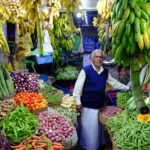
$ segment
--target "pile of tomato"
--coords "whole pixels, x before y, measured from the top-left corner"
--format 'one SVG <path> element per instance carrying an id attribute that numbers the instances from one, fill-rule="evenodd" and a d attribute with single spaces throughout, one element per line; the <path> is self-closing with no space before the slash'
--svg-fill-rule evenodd
<path id="1" fill-rule="evenodd" d="M 20 105 L 21 102 L 23 102 L 24 106 L 28 107 L 29 109 L 30 110 L 41 109 L 47 106 L 48 104 L 48 102 L 47 102 L 42 94 L 40 94 L 33 92 L 30 93 L 26 92 L 20 92 L 16 94 L 13 99 L 14 99 L 18 106 L 19 105 Z"/>

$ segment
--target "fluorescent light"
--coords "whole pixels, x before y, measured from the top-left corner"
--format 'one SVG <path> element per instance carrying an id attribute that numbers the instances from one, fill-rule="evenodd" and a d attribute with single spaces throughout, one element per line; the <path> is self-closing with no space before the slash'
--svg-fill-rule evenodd
<path id="1" fill-rule="evenodd" d="M 76 15 L 79 19 L 82 15 L 79 11 Z"/>
<path id="2" fill-rule="evenodd" d="M 84 10 L 85 23 L 88 24 L 87 12 Z"/>

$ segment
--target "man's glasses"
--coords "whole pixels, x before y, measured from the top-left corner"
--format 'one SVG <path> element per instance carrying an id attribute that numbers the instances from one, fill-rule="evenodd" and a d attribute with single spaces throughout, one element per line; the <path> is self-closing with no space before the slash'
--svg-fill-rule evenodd
<path id="1" fill-rule="evenodd" d="M 103 56 L 94 56 L 94 58 L 99 58 L 103 59 Z"/>

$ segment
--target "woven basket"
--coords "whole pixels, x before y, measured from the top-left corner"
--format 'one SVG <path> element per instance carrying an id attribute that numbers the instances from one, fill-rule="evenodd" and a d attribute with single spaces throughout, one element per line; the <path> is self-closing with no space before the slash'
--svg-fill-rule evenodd
<path id="1" fill-rule="evenodd" d="M 105 127 L 106 125 L 106 124 L 108 117 L 103 115 L 100 113 L 99 114 L 99 120 L 102 126 Z"/>
<path id="2" fill-rule="evenodd" d="M 48 109 L 47 105 L 46 107 L 42 109 L 38 109 L 32 110 L 31 111 L 32 114 L 37 115 L 40 113 L 48 110 Z"/>
<path id="3" fill-rule="evenodd" d="M 12 94 L 1 98 L 2 100 L 6 99 L 10 99 L 14 97 L 16 93 L 16 91 Z"/>
<path id="4" fill-rule="evenodd" d="M 110 137 L 112 144 L 112 150 L 121 150 L 117 145 L 115 142 L 114 137 L 114 136 L 115 135 L 111 136 Z"/>
<path id="5" fill-rule="evenodd" d="M 49 108 L 50 107 L 55 106 L 61 106 L 59 105 L 63 102 L 59 101 L 58 102 L 54 102 L 48 103 Z"/>

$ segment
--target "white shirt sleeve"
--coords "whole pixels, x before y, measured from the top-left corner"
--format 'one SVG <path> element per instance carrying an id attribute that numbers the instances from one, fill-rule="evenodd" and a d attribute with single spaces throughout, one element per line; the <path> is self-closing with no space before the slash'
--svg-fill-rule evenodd
<path id="1" fill-rule="evenodd" d="M 129 87 L 121 83 L 111 76 L 109 72 L 108 75 L 107 83 L 115 89 L 122 90 L 129 90 Z"/>
<path id="2" fill-rule="evenodd" d="M 81 96 L 84 84 L 86 77 L 85 70 L 84 72 L 83 68 L 79 74 L 78 78 L 77 78 L 73 92 L 73 95 L 76 101 L 76 104 L 79 105 L 81 104 Z"/>

